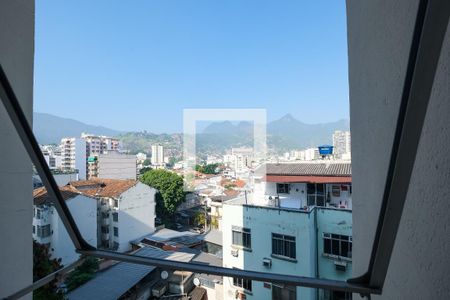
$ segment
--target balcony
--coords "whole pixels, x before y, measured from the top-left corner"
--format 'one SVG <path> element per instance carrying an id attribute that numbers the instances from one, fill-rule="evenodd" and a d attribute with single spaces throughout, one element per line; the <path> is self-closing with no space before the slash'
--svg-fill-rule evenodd
<path id="1" fill-rule="evenodd" d="M 101 237 L 102 241 L 109 241 L 110 237 L 109 233 L 102 233 Z"/>

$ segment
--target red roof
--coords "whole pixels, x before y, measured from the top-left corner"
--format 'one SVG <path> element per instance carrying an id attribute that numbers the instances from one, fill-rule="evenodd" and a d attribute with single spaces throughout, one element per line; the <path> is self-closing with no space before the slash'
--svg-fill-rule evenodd
<path id="1" fill-rule="evenodd" d="M 266 181 L 269 182 L 292 183 L 304 183 L 302 182 L 309 183 L 337 183 L 342 184 L 351 183 L 352 181 L 350 176 L 308 176 L 288 175 L 266 175 Z"/>

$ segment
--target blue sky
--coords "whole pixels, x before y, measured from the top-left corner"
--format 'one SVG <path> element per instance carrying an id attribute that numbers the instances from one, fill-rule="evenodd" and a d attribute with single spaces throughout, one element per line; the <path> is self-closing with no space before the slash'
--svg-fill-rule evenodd
<path id="1" fill-rule="evenodd" d="M 349 117 L 345 0 L 308 1 L 218 0 L 110 1 L 76 1 L 38 0 L 36 4 L 35 83 L 34 110 L 76 119 L 83 122 L 127 131 L 146 130 L 153 132 L 180 132 L 182 128 L 182 112 L 184 108 L 267 108 L 268 120 L 278 119 L 287 113 L 306 123 L 321 123 Z"/>

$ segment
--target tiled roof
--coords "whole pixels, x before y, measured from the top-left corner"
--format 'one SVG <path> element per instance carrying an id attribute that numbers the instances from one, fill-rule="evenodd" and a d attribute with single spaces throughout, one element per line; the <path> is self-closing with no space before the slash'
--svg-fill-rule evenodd
<path id="1" fill-rule="evenodd" d="M 60 187 L 61 193 L 65 201 L 81 194 L 90 197 L 108 197 L 112 198 L 117 197 L 132 187 L 136 185 L 138 181 L 134 180 L 103 179 L 95 179 L 91 180 L 85 180 L 69 182 L 66 186 Z M 52 202 L 44 186 L 33 190 L 34 205 L 40 205 Z"/>
<path id="2" fill-rule="evenodd" d="M 267 175 L 264 180 L 268 182 L 287 183 L 329 183 L 344 184 L 348 184 L 352 182 L 351 176 L 310 176 L 288 175 Z"/>
<path id="3" fill-rule="evenodd" d="M 35 189 L 33 192 L 34 204 L 37 205 L 49 204 L 53 202 L 51 198 L 49 196 L 45 188 L 46 187 L 42 187 Z M 80 194 L 81 193 L 74 188 L 70 186 L 63 186 L 65 187 L 60 187 L 60 191 L 62 195 L 64 200 L 68 200 L 73 198 Z"/>
<path id="4" fill-rule="evenodd" d="M 351 163 L 283 163 L 275 164 L 271 163 L 266 165 L 266 175 L 287 175 L 310 176 L 351 176 Z M 263 168 L 259 168 L 255 173 L 261 173 L 263 170 Z"/>
<path id="5" fill-rule="evenodd" d="M 136 185 L 138 181 L 134 180 L 105 179 L 93 179 L 89 180 L 84 180 L 71 182 L 67 184 L 73 187 L 80 192 L 86 195 L 96 197 L 117 197 L 132 187 Z"/>

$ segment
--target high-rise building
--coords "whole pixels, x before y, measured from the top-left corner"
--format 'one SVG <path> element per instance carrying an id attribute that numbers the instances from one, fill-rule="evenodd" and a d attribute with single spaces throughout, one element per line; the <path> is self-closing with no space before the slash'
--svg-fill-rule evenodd
<path id="1" fill-rule="evenodd" d="M 351 136 L 350 131 L 335 131 L 333 135 L 333 139 L 334 153 L 337 158 L 342 158 L 349 155 L 351 152 Z"/>
<path id="2" fill-rule="evenodd" d="M 62 171 L 68 171 L 77 170 L 79 175 L 80 180 L 86 179 L 86 157 L 87 159 L 86 150 L 86 141 L 80 138 L 63 138 L 60 145 L 61 149 L 62 159 Z"/>
<path id="3" fill-rule="evenodd" d="M 157 166 L 166 164 L 164 162 L 164 147 L 161 145 L 156 144 L 151 146 L 151 164 Z"/>
<path id="4" fill-rule="evenodd" d="M 121 147 L 120 148 L 120 143 L 119 139 L 105 136 L 98 136 L 91 134 L 86 133 L 82 133 L 80 137 L 86 141 L 86 145 L 87 157 L 96 154 L 103 154 L 109 151 L 119 151 Z"/>

